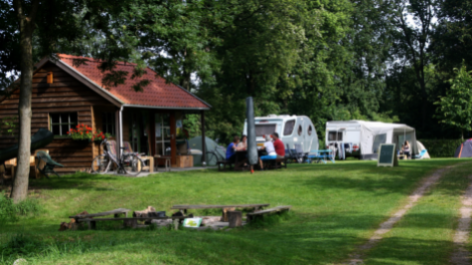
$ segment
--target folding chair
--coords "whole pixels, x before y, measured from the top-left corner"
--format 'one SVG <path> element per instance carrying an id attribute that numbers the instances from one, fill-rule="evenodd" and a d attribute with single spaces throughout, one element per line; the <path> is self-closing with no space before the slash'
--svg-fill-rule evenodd
<path id="1" fill-rule="evenodd" d="M 63 165 L 52 160 L 48 153 L 44 151 L 38 151 L 36 155 L 37 159 L 36 165 L 38 170 L 40 174 L 44 175 L 48 178 L 49 178 L 48 174 L 53 173 L 57 176 L 59 177 L 59 175 L 54 171 L 54 167 L 58 166 L 60 167 L 64 167 Z"/>
<path id="2" fill-rule="evenodd" d="M 133 153 L 137 155 L 143 162 L 143 170 L 147 170 L 152 173 L 153 171 L 154 173 L 154 158 L 151 156 L 146 156 L 146 154 L 145 153 L 141 153 L 133 152 L 133 150 L 130 143 L 128 141 L 124 141 L 123 144 L 124 149 L 124 153 L 130 154 Z"/>
<path id="3" fill-rule="evenodd" d="M 286 144 L 286 155 L 287 161 L 293 162 L 294 160 L 297 161 L 297 158 L 295 154 L 295 150 L 294 149 L 290 149 L 289 144 Z"/>

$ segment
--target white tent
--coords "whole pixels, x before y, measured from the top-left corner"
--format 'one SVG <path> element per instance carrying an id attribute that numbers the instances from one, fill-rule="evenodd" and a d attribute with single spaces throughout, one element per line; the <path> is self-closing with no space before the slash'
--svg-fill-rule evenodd
<path id="1" fill-rule="evenodd" d="M 420 141 L 416 141 L 419 154 L 420 154 L 425 150 L 424 152 L 419 159 L 429 159 L 431 158 L 428 152 L 424 146 Z"/>
<path id="2" fill-rule="evenodd" d="M 398 151 L 406 139 L 410 143 L 412 150 L 412 155 L 418 154 L 418 150 L 416 138 L 415 129 L 405 124 L 375 122 L 355 120 L 350 121 L 333 121 L 327 122 L 326 127 L 327 134 L 330 132 L 335 131 L 343 134 L 343 143 L 351 143 L 360 145 L 360 154 L 362 159 L 367 159 L 376 158 L 379 145 L 383 143 L 395 143 Z M 327 138 L 327 142 L 330 140 Z"/>

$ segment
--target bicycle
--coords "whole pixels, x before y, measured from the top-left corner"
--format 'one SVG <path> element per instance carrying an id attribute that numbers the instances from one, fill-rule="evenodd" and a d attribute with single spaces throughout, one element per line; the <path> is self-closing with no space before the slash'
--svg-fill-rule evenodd
<path id="1" fill-rule="evenodd" d="M 104 152 L 104 154 L 95 157 L 92 162 L 91 171 L 93 173 L 120 173 L 127 174 L 135 176 L 139 174 L 142 169 L 144 164 L 143 162 L 137 153 L 122 152 L 120 159 L 117 159 L 116 155 L 111 151 L 116 147 L 105 139 L 101 142 L 100 146 Z M 123 150 L 126 148 L 122 147 L 120 148 Z"/>

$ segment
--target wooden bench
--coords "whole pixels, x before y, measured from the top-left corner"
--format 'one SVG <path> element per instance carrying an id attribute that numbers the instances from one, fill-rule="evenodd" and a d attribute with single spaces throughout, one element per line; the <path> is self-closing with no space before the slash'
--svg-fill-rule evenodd
<path id="1" fill-rule="evenodd" d="M 89 221 L 83 221 L 86 220 L 90 220 L 95 217 L 114 215 L 114 220 L 120 217 L 120 215 L 125 215 L 125 217 L 127 217 L 129 212 L 131 212 L 131 210 L 123 208 L 120 208 L 109 211 L 102 212 L 91 214 L 81 214 L 73 216 L 69 216 L 69 218 L 74 219 L 76 223 L 85 222 L 89 223 L 88 224 L 89 229 L 93 229 L 94 225 L 95 227 L 95 221 L 93 224 Z M 104 219 L 108 219 L 110 218 L 106 218 Z M 97 220 L 95 219 L 93 219 L 93 220 Z"/>
<path id="2" fill-rule="evenodd" d="M 285 211 L 289 211 L 291 207 L 292 206 L 278 206 L 276 207 L 270 208 L 268 209 L 256 211 L 251 213 L 247 213 L 247 220 L 248 222 L 255 219 L 255 218 L 270 214 L 277 213 L 279 214 Z"/>
<path id="3" fill-rule="evenodd" d="M 222 221 L 227 221 L 228 219 L 227 213 L 228 211 L 232 211 L 237 208 L 253 208 L 256 212 L 264 207 L 266 207 L 270 205 L 268 204 L 235 204 L 233 205 L 175 205 L 170 209 L 175 209 L 179 210 L 184 216 L 186 214 L 188 209 L 221 209 L 222 211 Z"/>
<path id="4" fill-rule="evenodd" d="M 268 166 L 264 166 L 264 168 L 273 169 L 283 168 L 287 168 L 287 159 L 285 156 L 284 158 L 280 158 L 265 160 L 262 161 Z M 280 163 L 280 167 L 279 165 Z"/>
<path id="5" fill-rule="evenodd" d="M 110 215 L 114 215 L 115 217 L 119 217 L 119 215 L 124 214 L 127 218 L 128 212 L 131 212 L 131 210 L 123 208 L 119 208 L 110 211 L 102 212 L 91 214 L 86 214 L 71 216 L 69 216 L 69 218 L 76 219 L 81 219 L 97 217 Z"/>
<path id="6" fill-rule="evenodd" d="M 172 219 L 174 224 L 174 227 L 177 231 L 181 219 L 189 218 L 189 216 L 174 216 L 172 217 L 126 217 L 104 218 L 88 218 L 80 219 L 82 218 L 77 219 L 77 222 L 87 222 L 88 226 L 88 229 L 96 229 L 96 222 L 105 221 L 123 221 L 123 223 L 124 227 L 135 228 L 138 226 L 137 221 L 144 221 L 148 220 L 153 219 L 165 220 Z"/>

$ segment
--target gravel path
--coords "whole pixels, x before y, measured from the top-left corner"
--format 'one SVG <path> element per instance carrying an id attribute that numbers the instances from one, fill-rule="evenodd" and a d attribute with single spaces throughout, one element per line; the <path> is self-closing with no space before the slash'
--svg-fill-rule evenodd
<path id="1" fill-rule="evenodd" d="M 455 250 L 451 258 L 451 263 L 457 265 L 470 265 L 470 252 L 466 248 L 466 244 L 469 238 L 471 221 L 472 209 L 472 182 L 468 187 L 463 197 L 462 202 L 462 206 L 460 210 L 460 216 L 458 227 L 454 236 L 453 241 L 455 245 Z M 470 178 L 472 181 L 472 175 Z"/>
<path id="2" fill-rule="evenodd" d="M 379 228 L 375 231 L 373 236 L 365 244 L 360 246 L 354 253 L 350 255 L 350 260 L 344 264 L 355 265 L 362 264 L 363 260 L 362 253 L 365 251 L 370 249 L 376 245 L 383 236 L 393 228 L 394 224 L 398 222 L 405 214 L 408 210 L 414 206 L 417 202 L 430 187 L 440 179 L 444 171 L 450 167 L 446 167 L 438 170 L 424 180 L 419 188 L 418 188 L 410 195 L 408 199 L 408 203 L 402 208 L 396 212 L 386 221 L 381 224 Z M 469 216 L 469 223 L 470 221 L 470 214 Z"/>

